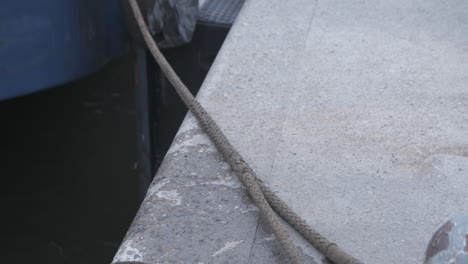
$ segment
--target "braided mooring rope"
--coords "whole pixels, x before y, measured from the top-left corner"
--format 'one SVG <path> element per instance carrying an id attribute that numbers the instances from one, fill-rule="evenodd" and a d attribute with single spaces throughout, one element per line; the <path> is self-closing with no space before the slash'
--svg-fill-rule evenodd
<path id="1" fill-rule="evenodd" d="M 232 169 L 246 188 L 249 194 L 260 211 L 261 214 L 274 233 L 291 262 L 295 264 L 300 264 L 304 263 L 303 258 L 285 230 L 280 223 L 278 215 L 280 216 L 308 241 L 321 252 L 331 261 L 336 264 L 364 264 L 360 261 L 339 248 L 336 244 L 329 241 L 312 228 L 256 176 L 256 174 L 249 165 L 235 149 L 215 122 L 207 112 L 195 98 L 181 80 L 159 50 L 146 25 L 136 0 L 129 0 L 130 6 L 144 40 L 155 60 L 182 100 L 197 119 L 200 125 L 213 142 L 223 157 L 230 165 Z"/>

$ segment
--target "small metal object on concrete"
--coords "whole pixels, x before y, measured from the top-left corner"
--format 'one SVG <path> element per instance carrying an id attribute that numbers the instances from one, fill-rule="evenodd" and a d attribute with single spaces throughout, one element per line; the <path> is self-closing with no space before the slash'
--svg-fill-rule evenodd
<path id="1" fill-rule="evenodd" d="M 442 225 L 434 235 L 429 244 L 426 251 L 426 257 L 425 264 L 459 264 L 468 263 L 468 214 L 456 217 Z"/>
<path id="2" fill-rule="evenodd" d="M 348 252 L 368 263 L 423 263 L 427 243 L 436 229 L 447 220 L 465 211 L 468 198 L 468 39 L 468 1 L 448 1 L 426 0 L 364 1 L 256 0 L 246 2 L 199 93 L 198 97 L 234 145 L 267 184 L 313 227 Z M 113 263 L 132 260 L 148 263 L 282 263 L 286 261 L 274 238 L 263 226 L 257 212 L 242 187 L 189 113 L 164 161 Z M 293 233 L 293 237 L 311 263 L 320 263 L 322 257 Z"/>

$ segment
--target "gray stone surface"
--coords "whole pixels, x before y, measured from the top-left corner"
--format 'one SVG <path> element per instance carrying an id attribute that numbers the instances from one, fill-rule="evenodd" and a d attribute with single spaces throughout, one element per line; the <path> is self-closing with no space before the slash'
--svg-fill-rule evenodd
<path id="1" fill-rule="evenodd" d="M 421 263 L 427 243 L 440 225 L 452 217 L 466 212 L 468 201 L 468 40 L 468 2 L 461 0 L 328 1 L 294 0 L 256 0 L 246 2 L 207 78 L 198 97 L 239 151 L 263 179 L 309 223 L 326 236 L 367 263 Z M 149 263 L 281 263 L 286 262 L 272 236 L 259 223 L 258 214 L 242 188 L 189 115 L 180 130 L 116 259 L 121 261 L 128 249 Z M 321 256 L 294 235 L 304 253 L 319 263 Z"/>
<path id="2" fill-rule="evenodd" d="M 179 132 L 175 140 L 146 196 L 141 208 L 115 258 L 114 263 L 140 262 L 147 263 L 285 263 L 287 260 L 275 238 L 259 218 L 258 209 L 252 204 L 244 188 L 231 171 L 228 164 L 221 160 L 214 147 L 198 127 L 193 117 L 189 115 Z M 308 246 L 300 249 L 306 254 L 313 250 Z"/>

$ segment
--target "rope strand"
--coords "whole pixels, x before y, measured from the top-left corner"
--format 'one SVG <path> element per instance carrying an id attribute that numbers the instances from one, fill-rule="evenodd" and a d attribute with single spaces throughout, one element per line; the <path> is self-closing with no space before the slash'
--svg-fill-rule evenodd
<path id="1" fill-rule="evenodd" d="M 303 258 L 285 230 L 280 223 L 278 215 L 280 216 L 308 241 L 321 252 L 330 260 L 337 264 L 362 264 L 362 262 L 343 251 L 335 244 L 330 242 L 313 229 L 301 218 L 283 201 L 260 180 L 252 169 L 230 143 L 224 134 L 212 118 L 191 93 L 175 72 L 159 50 L 146 25 L 136 0 L 129 0 L 134 16 L 144 40 L 155 60 L 182 100 L 197 119 L 200 125 L 215 145 L 224 158 L 230 165 L 232 169 L 246 188 L 249 194 L 258 208 L 280 243 L 287 256 L 293 264 L 300 264 L 304 263 Z"/>

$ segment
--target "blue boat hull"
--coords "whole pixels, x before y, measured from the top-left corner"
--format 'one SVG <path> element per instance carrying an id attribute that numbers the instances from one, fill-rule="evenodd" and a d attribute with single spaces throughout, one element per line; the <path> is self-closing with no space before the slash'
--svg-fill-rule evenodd
<path id="1" fill-rule="evenodd" d="M 120 1 L 112 0 L 52 0 L 32 1 L 2 0 L 0 4 L 0 100 L 30 93 L 64 83 L 78 78 L 95 71 L 101 67 L 113 57 L 123 53 L 127 46 L 128 38 L 124 25 Z"/>

